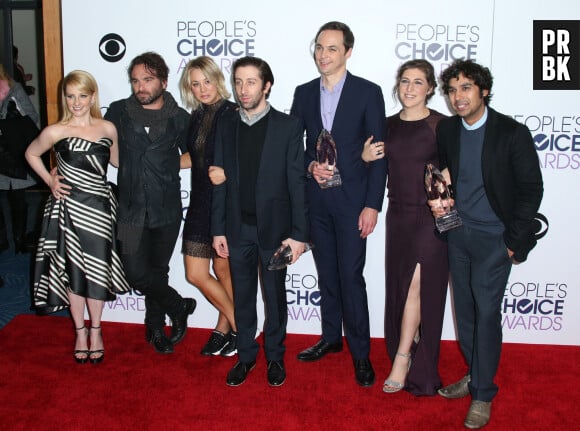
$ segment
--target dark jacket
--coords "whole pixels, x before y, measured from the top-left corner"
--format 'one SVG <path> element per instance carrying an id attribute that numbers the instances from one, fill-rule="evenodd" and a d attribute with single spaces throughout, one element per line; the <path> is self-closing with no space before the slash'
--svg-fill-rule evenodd
<path id="1" fill-rule="evenodd" d="M 525 261 L 529 252 L 536 244 L 535 232 L 533 220 L 539 208 L 543 194 L 543 182 L 538 157 L 530 131 L 522 124 L 488 107 L 488 116 L 485 126 L 485 133 L 482 154 L 482 173 L 485 192 L 493 210 L 506 227 L 503 235 L 506 246 L 514 252 L 514 259 L 519 262 Z M 449 168 L 452 184 L 459 172 L 461 117 L 455 116 L 440 121 L 437 127 L 437 138 L 441 170 Z M 462 190 L 455 190 L 456 195 Z"/>
<path id="2" fill-rule="evenodd" d="M 271 108 L 269 114 L 268 125 L 260 162 L 256 187 L 256 210 L 258 239 L 262 248 L 273 249 L 279 246 L 280 242 L 288 238 L 303 242 L 309 241 L 309 229 L 304 187 L 305 181 L 303 141 L 303 134 L 298 120 Z M 213 236 L 226 236 L 229 245 L 238 246 L 241 224 L 241 211 L 239 187 L 238 146 L 238 129 L 241 121 L 239 112 L 231 111 L 218 120 L 215 148 L 215 164 L 224 168 L 227 181 L 221 185 L 214 187 L 211 226 Z"/>
<path id="3" fill-rule="evenodd" d="M 112 102 L 104 118 L 115 124 L 118 133 L 119 165 L 117 182 L 119 194 L 118 222 L 135 226 L 161 227 L 175 222 L 182 217 L 182 209 L 180 183 L 180 153 L 187 151 L 185 139 L 190 115 L 180 107 L 178 113 L 167 122 L 166 134 L 152 142 L 144 127 L 128 116 L 126 104 L 128 99 Z M 171 97 L 168 92 L 164 97 Z"/>
<path id="4" fill-rule="evenodd" d="M 387 173 L 387 159 L 380 159 L 369 164 L 365 163 L 361 157 L 364 143 L 370 135 L 374 135 L 374 141 L 384 141 L 385 133 L 385 106 L 381 88 L 376 84 L 347 72 L 346 78 L 336 111 L 331 132 L 337 147 L 337 167 L 342 178 L 341 190 L 345 207 L 340 210 L 355 212 L 358 215 L 365 206 L 381 211 L 383 203 Z M 316 159 L 316 143 L 323 126 L 320 109 L 320 78 L 317 78 L 296 88 L 290 114 L 300 119 L 302 129 L 306 131 L 305 168 Z M 328 189 L 322 190 L 314 179 L 309 178 L 307 188 L 311 207 L 324 205 L 324 197 L 329 196 Z M 330 205 L 336 205 L 334 199 Z"/>

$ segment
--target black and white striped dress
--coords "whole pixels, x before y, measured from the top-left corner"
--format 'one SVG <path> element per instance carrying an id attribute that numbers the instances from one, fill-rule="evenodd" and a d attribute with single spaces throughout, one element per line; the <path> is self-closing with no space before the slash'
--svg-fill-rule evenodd
<path id="1" fill-rule="evenodd" d="M 84 297 L 107 301 L 115 299 L 115 294 L 128 292 L 130 288 L 125 277 L 116 242 L 116 221 L 117 201 L 106 175 L 112 141 L 106 137 L 93 142 L 78 138 L 64 138 L 54 145 L 59 175 L 65 176 L 63 182 L 73 187 L 66 199 L 58 200 L 51 195 L 46 203 L 40 236 L 35 259 L 33 301 L 38 314 L 52 313 L 69 307 L 68 291 Z"/>

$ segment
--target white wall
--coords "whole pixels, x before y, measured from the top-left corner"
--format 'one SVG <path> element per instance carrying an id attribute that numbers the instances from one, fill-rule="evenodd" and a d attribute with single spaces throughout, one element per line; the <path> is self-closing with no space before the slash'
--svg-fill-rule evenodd
<path id="1" fill-rule="evenodd" d="M 418 0 L 411 5 L 399 2 L 375 0 L 316 2 L 300 0 L 274 3 L 256 0 L 237 2 L 227 0 L 210 9 L 188 0 L 174 0 L 161 6 L 155 1 L 62 0 L 64 61 L 64 70 L 85 69 L 93 73 L 99 82 L 102 106 L 131 94 L 125 70 L 131 59 L 144 51 L 153 50 L 163 55 L 170 68 L 169 90 L 178 98 L 177 83 L 183 65 L 196 54 L 180 55 L 178 47 L 190 47 L 193 42 L 210 46 L 211 53 L 229 79 L 229 66 L 238 55 L 250 54 L 265 58 L 274 70 L 275 82 L 270 100 L 277 109 L 289 111 L 295 86 L 315 77 L 317 73 L 311 57 L 311 44 L 318 27 L 326 21 L 339 20 L 348 23 L 356 37 L 354 52 L 348 64 L 351 72 L 376 82 L 383 87 L 388 115 L 399 109 L 390 96 L 396 70 L 399 64 L 412 56 L 430 59 L 438 72 L 456 57 L 468 57 L 490 67 L 495 77 L 493 107 L 526 123 L 534 134 L 563 135 L 567 141 L 580 134 L 577 91 L 534 91 L 532 87 L 532 25 L 534 20 L 567 19 L 580 16 L 580 6 L 576 0 L 563 0 L 548 8 L 538 0 L 527 1 L 524 9 L 521 2 L 483 0 L 474 5 L 466 2 Z M 565 151 L 537 151 L 544 168 L 545 195 L 541 210 L 550 218 L 550 233 L 531 254 L 527 263 L 514 267 L 506 289 L 504 323 L 504 340 L 510 342 L 580 345 L 580 317 L 576 310 L 580 304 L 579 271 L 574 259 L 574 247 L 580 239 L 580 231 L 575 220 L 580 208 L 577 198 L 579 156 L 578 147 Z M 316 272 L 310 255 L 306 255 L 290 268 L 288 276 L 289 332 L 319 334 L 320 326 Z M 380 222 L 368 243 L 366 274 L 372 337 L 383 337 L 384 293 L 384 210 Z M 170 283 L 185 295 L 197 297 L 199 306 L 188 324 L 198 327 L 214 327 L 217 313 L 199 292 L 185 281 L 179 240 L 171 264 Z M 126 295 L 105 306 L 105 319 L 118 321 L 142 322 L 144 305 L 141 297 Z M 99 53 L 101 37 L 110 33 L 120 34 L 127 45 L 124 57 L 118 62 L 106 62 Z M 449 303 L 442 336 L 446 339 L 455 338 Z M 182 172 L 183 206 L 189 203 L 189 172 Z M 432 108 L 449 113 L 443 97 L 434 97 Z M 224 43 L 235 52 L 223 54 Z M 188 21 L 190 30 L 181 29 Z"/>

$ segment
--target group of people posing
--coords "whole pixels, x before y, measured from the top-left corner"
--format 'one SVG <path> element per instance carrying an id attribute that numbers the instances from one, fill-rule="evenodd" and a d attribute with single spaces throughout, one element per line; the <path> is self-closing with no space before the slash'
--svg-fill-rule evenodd
<path id="1" fill-rule="evenodd" d="M 438 87 L 433 65 L 424 60 L 411 60 L 398 67 L 393 93 L 403 108 L 387 119 L 381 86 L 347 72 L 347 62 L 353 52 L 354 35 L 346 24 L 332 21 L 321 26 L 315 37 L 314 61 L 320 76 L 296 88 L 290 115 L 277 111 L 268 101 L 275 79 L 267 62 L 254 56 L 237 59 L 231 71 L 236 103 L 231 102 L 222 72 L 209 57 L 197 57 L 187 64 L 180 81 L 181 97 L 191 116 L 167 93 L 168 68 L 160 55 L 150 52 L 137 56 L 127 68 L 133 95 L 111 104 L 103 120 L 100 114 L 97 85 L 89 73 L 75 70 L 63 78 L 63 118 L 45 129 L 25 152 L 30 165 L 51 189 L 36 257 L 33 304 L 43 314 L 69 307 L 77 331 L 73 357 L 78 363 L 103 361 L 104 351 L 100 325 L 103 302 L 134 287 L 146 296 L 146 339 L 160 353 L 170 353 L 186 333 L 188 317 L 197 305 L 168 285 L 168 266 L 181 226 L 180 168 L 191 168 L 191 199 L 184 224 L 182 249 L 186 277 L 219 311 L 218 322 L 201 354 L 239 357 L 225 379 L 229 386 L 240 386 L 255 367 L 258 350 L 256 301 L 258 280 L 262 283 L 265 312 L 263 332 L 268 384 L 280 387 L 287 379 L 284 361 L 287 314 L 285 269 L 267 270 L 269 260 L 281 244 L 291 247 L 293 264 L 312 242 L 321 298 L 322 336 L 316 344 L 297 354 L 300 361 L 315 361 L 343 349 L 343 330 L 352 359 L 355 381 L 364 388 L 375 384 L 375 373 L 371 363 L 368 303 L 364 275 L 367 238 L 375 229 L 387 185 L 385 338 L 392 365 L 382 391 L 392 393 L 404 389 L 416 395 L 441 395 L 448 398 L 473 397 L 464 426 L 479 429 L 489 421 L 502 340 L 500 304 L 512 263 L 524 261 L 535 242 L 531 225 L 542 199 L 543 183 L 533 140 L 526 127 L 489 107 L 493 79 L 488 69 L 470 60 L 457 60 L 440 75 L 443 91 L 456 115 L 449 118 L 426 106 Z M 443 387 L 438 371 L 439 350 L 449 273 L 453 289 L 457 333 L 467 367 L 459 382 Z M 453 199 L 427 201 L 423 173 L 428 162 L 438 167 L 454 192 Z M 454 205 L 464 224 L 444 235 L 436 232 L 434 218 L 442 215 Z M 330 133 L 334 154 L 333 161 L 319 158 L 320 134 Z M 39 157 L 51 148 L 56 152 L 57 170 L 49 173 Z M 107 163 L 118 166 L 117 192 L 106 180 Z M 172 320 L 171 335 L 164 333 L 166 315 Z M 84 323 L 85 306 L 91 319 L 89 329 Z"/>

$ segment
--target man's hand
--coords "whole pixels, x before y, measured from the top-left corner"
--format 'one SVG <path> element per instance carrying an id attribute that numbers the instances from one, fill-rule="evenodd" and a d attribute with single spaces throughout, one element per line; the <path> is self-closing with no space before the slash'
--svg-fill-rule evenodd
<path id="1" fill-rule="evenodd" d="M 315 180 L 320 184 L 324 184 L 327 180 L 333 176 L 334 172 L 334 168 L 330 167 L 326 164 L 321 164 L 315 161 L 313 161 L 309 166 L 309 170 Z"/>
<path id="2" fill-rule="evenodd" d="M 360 232 L 360 237 L 364 239 L 373 232 L 378 220 L 378 210 L 368 207 L 364 207 L 359 216 L 358 224 L 358 228 Z"/>
<path id="3" fill-rule="evenodd" d="M 300 256 L 304 253 L 305 249 L 305 243 L 298 241 L 295 240 L 291 238 L 288 238 L 281 243 L 284 245 L 289 245 L 292 251 L 293 258 L 290 264 L 292 264 L 298 260 Z"/>
<path id="4" fill-rule="evenodd" d="M 219 185 L 225 182 L 226 180 L 225 172 L 223 168 L 216 166 L 210 166 L 208 170 L 208 174 L 211 182 L 214 185 Z"/>
<path id="5" fill-rule="evenodd" d="M 428 200 L 427 203 L 430 208 L 432 213 L 435 218 L 437 218 L 446 214 L 447 214 L 454 205 L 454 199 L 451 198 L 447 199 L 438 199 Z"/>
<path id="6" fill-rule="evenodd" d="M 224 236 L 214 236 L 213 239 L 213 247 L 215 250 L 218 256 L 224 258 L 228 258 L 229 256 L 229 251 L 226 237 Z"/>

